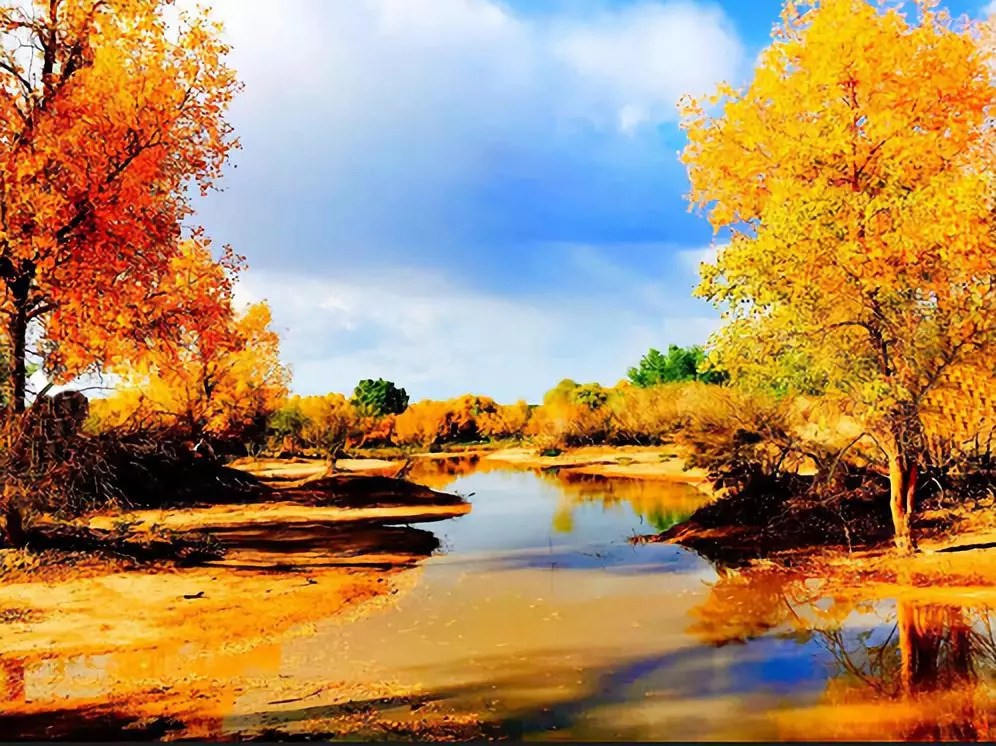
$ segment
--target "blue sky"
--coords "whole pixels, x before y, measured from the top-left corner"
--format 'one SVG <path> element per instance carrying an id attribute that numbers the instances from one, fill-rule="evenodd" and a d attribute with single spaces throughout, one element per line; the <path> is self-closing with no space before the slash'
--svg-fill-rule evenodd
<path id="1" fill-rule="evenodd" d="M 534 401 L 564 376 L 615 384 L 651 345 L 703 343 L 718 321 L 715 311 L 689 294 L 713 237 L 705 219 L 687 212 L 675 104 L 680 93 L 708 91 L 718 80 L 744 82 L 778 15 L 780 3 L 769 0 L 710 2 L 694 0 L 284 0 L 276 17 L 271 3 L 219 0 L 214 4 L 234 48 L 232 60 L 246 86 L 230 115 L 243 144 L 224 181 L 224 190 L 198 202 L 199 220 L 218 244 L 230 243 L 251 265 L 239 285 L 240 301 L 269 299 L 297 393 L 349 391 L 360 378 L 384 376 L 406 387 L 413 398 L 444 398 L 473 390 L 508 402 L 522 397 Z M 947 2 L 952 12 L 981 14 L 980 2 Z"/>

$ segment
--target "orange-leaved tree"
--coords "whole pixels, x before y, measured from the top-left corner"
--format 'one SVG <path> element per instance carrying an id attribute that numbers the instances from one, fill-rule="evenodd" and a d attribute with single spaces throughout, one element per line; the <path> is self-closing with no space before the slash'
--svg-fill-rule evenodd
<path id="1" fill-rule="evenodd" d="M 764 370 L 785 353 L 802 355 L 834 392 L 847 399 L 879 447 L 888 470 L 897 547 L 912 549 L 909 523 L 924 455 L 921 409 L 926 398 L 944 390 L 960 367 L 986 370 L 980 384 L 991 386 L 996 332 L 996 130 L 994 126 L 994 30 L 991 24 L 954 19 L 927 0 L 914 5 L 858 0 L 822 0 L 816 3 L 787 2 L 772 43 L 760 56 L 752 82 L 741 91 L 723 85 L 710 100 L 682 102 L 688 143 L 683 155 L 690 176 L 692 205 L 707 209 L 714 229 L 729 228 L 733 236 L 713 264 L 705 264 L 699 293 L 725 309 L 726 325 L 711 341 L 719 364 L 736 376 Z"/>
<path id="2" fill-rule="evenodd" d="M 255 429 L 262 433 L 267 418 L 286 395 L 289 374 L 279 357 L 279 336 L 270 328 L 271 316 L 267 303 L 261 302 L 249 306 L 242 314 L 230 317 L 225 323 L 213 318 L 204 323 L 190 323 L 181 330 L 178 342 L 159 342 L 118 372 L 123 379 L 118 392 L 122 404 L 116 407 L 113 396 L 107 406 L 130 420 L 150 420 L 157 424 L 181 431 L 193 438 L 209 435 L 240 438 Z M 129 401 L 134 403 L 135 411 L 127 412 Z"/>
<path id="3" fill-rule="evenodd" d="M 111 364 L 133 354 L 150 340 L 172 337 L 178 316 L 189 312 L 187 299 L 169 299 L 167 287 L 189 292 L 170 276 L 182 263 L 181 225 L 190 214 L 189 188 L 210 189 L 236 142 L 224 114 L 239 83 L 224 61 L 228 48 L 219 38 L 219 27 L 203 13 L 166 15 L 171 0 L 0 0 L 0 287 L 11 365 L 12 409 L 24 409 L 27 339 L 37 340 L 36 353 L 48 373 L 57 381 L 67 381 L 91 366 Z M 226 314 L 224 306 L 207 303 L 212 294 L 196 303 L 201 313 Z M 187 239 L 200 241 L 198 231 Z"/>

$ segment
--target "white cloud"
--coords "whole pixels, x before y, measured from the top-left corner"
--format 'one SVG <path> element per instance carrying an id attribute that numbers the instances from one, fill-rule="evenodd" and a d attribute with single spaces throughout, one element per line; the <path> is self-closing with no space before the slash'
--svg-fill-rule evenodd
<path id="1" fill-rule="evenodd" d="M 434 250 L 446 254 L 494 251 L 504 229 L 517 241 L 558 241 L 557 226 L 574 239 L 588 227 L 569 222 L 576 216 L 609 226 L 626 221 L 635 234 L 645 225 L 636 218 L 643 200 L 666 200 L 662 172 L 677 161 L 664 162 L 655 125 L 676 120 L 676 99 L 744 73 L 744 48 L 718 6 L 686 0 L 645 0 L 582 16 L 516 14 L 499 0 L 285 0 L 276 13 L 271 5 L 243 0 L 214 0 L 215 15 L 224 21 L 233 50 L 231 62 L 247 87 L 233 104 L 230 118 L 244 144 L 223 192 L 198 205 L 198 218 L 218 243 L 232 243 L 254 266 L 238 285 L 238 303 L 269 297 L 298 392 L 349 390 L 360 378 L 382 375 L 407 386 L 414 397 L 454 395 L 472 389 L 506 399 L 535 398 L 563 376 L 614 383 L 652 345 L 701 342 L 715 325 L 714 318 L 674 308 L 668 297 L 688 297 L 689 273 L 680 276 L 681 287 L 665 288 L 666 277 L 617 274 L 613 292 L 599 300 L 572 289 L 566 273 L 548 301 L 515 300 L 519 287 L 488 294 L 415 270 Z M 640 305 L 641 312 L 616 308 L 618 302 Z"/>
<path id="2" fill-rule="evenodd" d="M 576 85 L 593 98 L 593 110 L 606 105 L 616 107 L 621 130 L 628 131 L 639 125 L 676 119 L 675 103 L 685 93 L 700 95 L 707 92 L 720 80 L 733 81 L 743 61 L 744 48 L 720 8 L 687 2 L 670 2 L 664 4 L 646 3 L 599 15 L 582 23 L 566 24 L 555 32 L 550 45 L 557 56 L 567 61 L 577 76 Z"/>
<path id="3" fill-rule="evenodd" d="M 273 311 L 275 328 L 282 334 L 282 354 L 293 363 L 293 389 L 303 394 L 350 390 L 361 378 L 382 376 L 405 386 L 413 398 L 446 398 L 473 390 L 508 402 L 521 398 L 538 401 L 543 392 L 565 377 L 613 384 L 652 346 L 668 342 L 687 344 L 703 341 L 716 325 L 716 319 L 708 316 L 662 317 L 652 323 L 636 312 L 624 294 L 625 304 L 589 303 L 582 299 L 548 298 L 542 301 L 522 302 L 467 290 L 431 274 L 394 273 L 377 277 L 355 276 L 333 280 L 283 273 L 249 272 L 240 283 L 240 298 L 267 299 Z M 329 304 L 328 298 L 337 298 L 341 303 Z"/>
<path id="4" fill-rule="evenodd" d="M 473 128 L 497 114 L 499 119 L 527 116 L 529 107 L 559 98 L 558 114 L 617 122 L 641 111 L 644 122 L 675 120 L 674 102 L 684 93 L 703 93 L 720 80 L 736 77 L 743 62 L 744 48 L 720 7 L 681 0 L 642 2 L 578 19 L 560 15 L 541 21 L 513 14 L 493 0 L 287 0 L 279 14 L 263 4 L 232 0 L 219 0 L 214 6 L 234 47 L 233 62 L 248 84 L 245 98 L 258 111 L 276 115 L 290 127 L 307 112 L 281 109 L 281 103 L 305 98 L 330 117 L 324 124 L 328 130 L 340 132 L 359 120 L 389 122 L 402 113 L 419 115 L 406 123 L 419 128 L 431 121 L 458 129 L 470 119 Z M 460 117 L 445 109 L 444 104 L 457 105 Z M 495 119 L 489 124 L 499 129 L 508 125 Z"/>
<path id="5" fill-rule="evenodd" d="M 991 0 L 982 10 L 983 16 L 987 18 L 996 15 L 996 0 Z"/>
<path id="6" fill-rule="evenodd" d="M 679 0 L 661 3 L 650 0 L 583 18 L 519 16 L 492 0 L 285 0 L 278 13 L 266 3 L 217 0 L 213 8 L 234 48 L 230 60 L 246 87 L 233 103 L 230 117 L 244 146 L 234 157 L 239 169 L 226 182 L 231 194 L 214 196 L 201 208 L 213 236 L 243 246 L 272 226 L 289 222 L 281 240 L 297 243 L 296 252 L 314 250 L 316 221 L 336 228 L 326 239 L 337 250 L 354 251 L 360 259 L 371 243 L 439 245 L 465 242 L 476 212 L 501 209 L 476 198 L 499 176 L 537 181 L 586 157 L 613 157 L 592 155 L 583 139 L 589 130 L 632 136 L 677 119 L 676 101 L 683 92 L 699 92 L 743 72 L 744 48 L 719 8 Z M 304 220 L 286 221 L 289 211 L 302 214 Z"/>

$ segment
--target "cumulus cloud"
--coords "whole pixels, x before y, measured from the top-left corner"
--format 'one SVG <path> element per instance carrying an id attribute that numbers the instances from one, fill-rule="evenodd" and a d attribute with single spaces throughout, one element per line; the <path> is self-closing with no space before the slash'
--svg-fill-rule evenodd
<path id="1" fill-rule="evenodd" d="M 676 119 L 675 104 L 683 94 L 705 94 L 720 80 L 733 80 L 743 60 L 744 49 L 720 8 L 685 2 L 672 2 L 664 4 L 645 3 L 605 12 L 582 23 L 564 24 L 555 30 L 550 45 L 556 56 L 566 61 L 576 76 L 574 83 L 592 98 L 592 110 L 604 107 L 616 111 L 619 128 L 630 133 L 641 125 Z"/>
<path id="2" fill-rule="evenodd" d="M 684 0 L 644 0 L 582 13 L 521 13 L 500 0 L 285 0 L 280 7 L 242 0 L 213 0 L 233 48 L 231 61 L 245 85 L 229 116 L 244 144 L 221 192 L 198 204 L 198 219 L 218 243 L 230 243 L 251 262 L 239 290 L 241 300 L 266 297 L 285 338 L 284 354 L 294 368 L 294 389 L 305 392 L 351 389 L 359 378 L 382 375 L 407 386 L 414 396 L 450 396 L 473 388 L 505 399 L 534 398 L 564 375 L 612 383 L 652 344 L 701 342 L 715 324 L 707 313 L 675 302 L 692 284 L 680 259 L 673 262 L 676 282 L 660 260 L 642 270 L 617 259 L 633 241 L 689 223 L 681 201 L 684 173 L 658 127 L 674 128 L 677 98 L 744 74 L 744 47 L 717 4 Z M 564 267 L 534 257 L 563 242 L 593 245 L 587 270 L 579 252 L 566 252 Z M 596 261 L 613 254 L 614 272 Z M 662 257 L 683 241 L 670 238 Z"/>
<path id="3" fill-rule="evenodd" d="M 635 220 L 636 201 L 652 191 L 661 199 L 661 179 L 682 173 L 671 150 L 660 150 L 654 125 L 676 120 L 676 98 L 742 74 L 743 46 L 719 7 L 682 0 L 637 3 L 578 17 L 567 14 L 522 15 L 493 0 L 286 0 L 277 12 L 265 3 L 217 0 L 214 8 L 233 47 L 231 61 L 246 85 L 230 115 L 244 146 L 224 193 L 203 203 L 204 220 L 220 240 L 249 248 L 256 263 L 270 265 L 296 257 L 347 256 L 354 263 L 418 252 L 424 256 L 503 235 L 517 240 L 523 236 L 516 212 L 526 212 L 530 230 L 570 233 L 580 213 L 617 223 Z M 641 148 L 624 144 L 638 134 L 645 138 Z"/>
<path id="4" fill-rule="evenodd" d="M 235 0 L 222 0 L 214 5 L 235 47 L 233 61 L 250 84 L 243 102 L 262 113 L 273 112 L 283 102 L 310 99 L 308 111 L 281 111 L 288 119 L 329 115 L 325 128 L 339 132 L 354 129 L 356 123 L 398 125 L 398 114 L 416 115 L 408 123 L 420 128 L 430 123 L 478 135 L 483 121 L 499 130 L 518 117 L 587 117 L 607 125 L 639 115 L 649 123 L 676 119 L 674 104 L 683 93 L 703 93 L 720 80 L 737 77 L 743 63 L 744 47 L 720 7 L 683 0 L 629 4 L 580 17 L 554 15 L 540 19 L 517 15 L 492 0 L 290 0 L 278 14 L 268 6 Z"/>

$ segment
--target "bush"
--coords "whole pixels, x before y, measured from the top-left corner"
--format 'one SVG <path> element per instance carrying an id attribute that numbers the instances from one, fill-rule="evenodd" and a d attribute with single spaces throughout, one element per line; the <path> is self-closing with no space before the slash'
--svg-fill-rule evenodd
<path id="1" fill-rule="evenodd" d="M 295 396 L 290 398 L 270 417 L 268 425 L 268 443 L 271 450 L 296 452 L 315 451 L 325 456 L 333 457 L 346 447 L 351 437 L 359 437 L 362 421 L 356 408 L 340 394 L 333 393 L 323 396 Z"/>
<path id="2" fill-rule="evenodd" d="M 211 456 L 196 452 L 193 444 L 166 430 L 143 432 L 131 425 L 94 434 L 83 429 L 88 413 L 87 398 L 77 392 L 64 392 L 50 398 L 41 397 L 24 414 L 8 414 L 0 425 L 0 507 L 2 536 L 5 544 L 20 547 L 26 542 L 33 519 L 44 512 L 65 519 L 111 505 L 131 507 L 158 507 L 187 500 L 203 500 L 208 494 L 214 499 L 258 494 L 259 485 L 252 477 L 224 467 Z"/>
<path id="3" fill-rule="evenodd" d="M 611 438 L 616 444 L 657 445 L 669 438 L 681 423 L 681 398 L 690 386 L 686 384 L 666 384 L 649 388 L 629 386 L 618 388 L 609 401 L 611 416 Z"/>
<path id="4" fill-rule="evenodd" d="M 426 400 L 414 404 L 396 418 L 394 424 L 396 444 L 427 447 L 447 443 L 466 442 L 481 439 L 483 434 L 479 425 L 485 422 L 495 423 L 500 411 L 498 406 L 492 399 L 468 394 L 454 399 L 444 401 Z"/>
<path id="5" fill-rule="evenodd" d="M 82 448 L 80 432 L 89 413 L 89 403 L 85 396 L 77 392 L 64 392 L 50 398 L 41 396 L 29 410 L 18 414 L 7 414 L 0 427 L 0 479 L 4 480 L 0 499 L 0 512 L 3 518 L 3 539 L 8 546 L 24 546 L 27 524 L 37 512 L 64 509 L 86 509 L 91 492 L 80 478 L 81 474 L 95 472 L 94 486 L 99 490 L 101 465 L 98 459 L 87 464 L 87 451 Z"/>
<path id="6" fill-rule="evenodd" d="M 494 412 L 484 411 L 477 419 L 477 428 L 480 435 L 493 439 L 499 439 L 519 436 L 523 435 L 530 417 L 531 409 L 525 401 L 520 401 L 512 405 L 498 405 Z"/>

